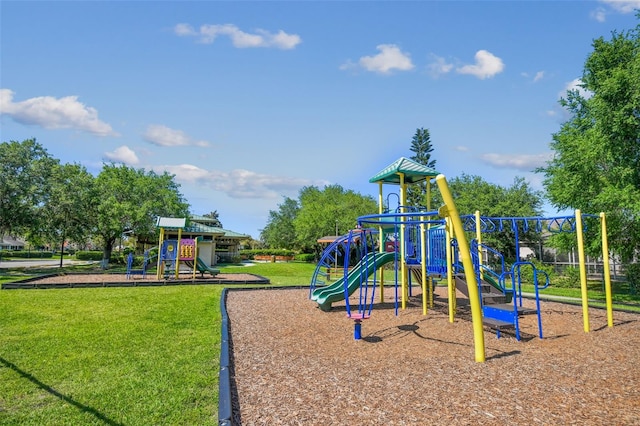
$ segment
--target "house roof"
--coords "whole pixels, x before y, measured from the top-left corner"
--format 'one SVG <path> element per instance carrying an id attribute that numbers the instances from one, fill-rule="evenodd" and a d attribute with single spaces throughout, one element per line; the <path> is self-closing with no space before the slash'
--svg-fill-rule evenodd
<path id="1" fill-rule="evenodd" d="M 379 182 L 395 184 L 400 184 L 400 174 L 404 174 L 404 183 L 409 184 L 419 182 L 432 177 L 436 177 L 439 173 L 435 169 L 425 166 L 407 158 L 402 157 L 381 171 L 369 180 L 370 183 L 377 183 Z"/>
<path id="2" fill-rule="evenodd" d="M 221 236 L 232 238 L 245 238 L 250 237 L 247 235 L 228 230 L 218 227 L 210 226 L 200 223 L 196 222 L 192 220 L 188 226 L 182 231 L 185 232 L 198 233 L 215 234 Z"/>
<path id="3" fill-rule="evenodd" d="M 158 222 L 157 226 L 172 229 L 182 229 L 185 233 L 214 235 L 218 237 L 233 238 L 248 238 L 249 235 L 239 233 L 214 226 L 207 225 L 206 222 L 210 222 L 214 220 L 203 216 L 195 215 L 190 215 L 190 220 L 189 225 L 186 225 L 186 218 L 158 218 Z"/>
<path id="4" fill-rule="evenodd" d="M 21 241 L 8 237 L 3 237 L 5 238 L 0 238 L 0 247 L 14 247 L 18 246 L 23 247 L 25 246 L 25 243 Z"/>

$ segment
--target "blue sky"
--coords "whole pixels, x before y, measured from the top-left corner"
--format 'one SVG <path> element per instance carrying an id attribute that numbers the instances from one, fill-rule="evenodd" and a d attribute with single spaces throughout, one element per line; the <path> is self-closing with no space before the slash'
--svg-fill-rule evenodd
<path id="1" fill-rule="evenodd" d="M 195 215 L 217 210 L 225 228 L 258 238 L 271 210 L 276 210 L 285 197 L 297 198 L 301 186 L 337 184 L 365 195 L 377 196 L 377 185 L 368 183 L 369 178 L 402 156 L 410 157 L 411 140 L 417 128 L 429 128 L 437 170 L 450 178 L 466 173 L 508 187 L 517 175 L 526 178 L 535 189 L 541 189 L 541 177 L 530 172 L 550 157 L 549 142 L 566 117 L 557 100 L 579 81 L 593 39 L 637 26 L 633 8 L 640 8 L 640 1 L 424 1 L 404 2 L 326 1 L 252 2 L 44 1 L 1 1 L 0 6 L 0 131 L 2 141 L 35 139 L 63 163 L 79 163 L 97 175 L 104 162 L 120 162 L 138 168 L 173 173 Z"/>

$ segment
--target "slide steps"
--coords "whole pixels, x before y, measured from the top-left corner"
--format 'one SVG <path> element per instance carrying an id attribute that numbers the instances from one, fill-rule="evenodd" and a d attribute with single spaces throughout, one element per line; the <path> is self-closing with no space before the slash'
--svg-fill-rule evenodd
<path id="1" fill-rule="evenodd" d="M 537 310 L 516 305 L 511 294 L 505 294 L 483 279 L 479 285 L 480 296 L 482 300 L 483 324 L 490 329 L 495 330 L 498 337 L 500 337 L 500 331 L 508 329 L 515 329 L 516 339 L 520 341 L 520 336 L 518 319 L 525 315 L 539 314 Z M 456 288 L 468 297 L 468 289 L 466 281 L 463 274 L 456 274 L 455 278 L 456 284 Z"/>

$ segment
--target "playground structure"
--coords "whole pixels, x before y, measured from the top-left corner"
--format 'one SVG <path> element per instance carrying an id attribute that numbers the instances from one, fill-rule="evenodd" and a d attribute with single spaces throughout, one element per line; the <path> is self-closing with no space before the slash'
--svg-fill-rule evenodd
<path id="1" fill-rule="evenodd" d="M 157 279 L 173 277 L 175 279 L 179 279 L 180 268 L 181 262 L 191 270 L 193 280 L 195 279 L 197 271 L 204 275 L 205 271 L 215 277 L 221 270 L 208 266 L 199 256 L 199 249 L 198 244 L 201 238 L 182 238 L 182 232 L 186 223 L 186 218 L 171 218 L 159 217 L 157 221 L 157 225 L 160 229 L 158 248 Z M 177 231 L 178 236 L 177 239 L 166 239 L 166 230 Z"/>
<path id="2" fill-rule="evenodd" d="M 543 338 L 539 291 L 549 286 L 549 277 L 531 262 L 519 260 L 519 231 L 534 228 L 537 232 L 576 232 L 579 258 L 584 331 L 589 333 L 589 325 L 583 233 L 583 217 L 599 217 L 584 215 L 577 209 L 575 215 L 548 218 L 532 217 L 482 217 L 478 211 L 473 215 L 460 216 L 450 192 L 444 175 L 405 158 L 401 158 L 369 180 L 379 185 L 379 214 L 358 217 L 356 229 L 337 239 L 324 250 L 311 280 L 309 296 L 323 310 L 330 310 L 333 302 L 345 299 L 347 316 L 355 321 L 354 338 L 361 339 L 361 321 L 370 317 L 373 308 L 376 286 L 379 288 L 380 302 L 384 302 L 385 273 L 393 272 L 395 310 L 404 309 L 412 288 L 412 280 L 418 281 L 422 290 L 423 315 L 433 306 L 433 289 L 436 281 L 446 280 L 448 289 L 449 321 L 453 323 L 456 310 L 456 289 L 468 297 L 470 302 L 475 345 L 475 358 L 478 363 L 485 361 L 484 326 L 494 329 L 498 337 L 503 329 L 514 329 L 516 338 L 520 340 L 519 318 L 524 315 L 537 315 L 539 337 Z M 508 228 L 515 233 L 516 261 L 507 268 L 503 255 L 482 243 L 482 233 L 498 232 Z M 368 242 L 377 239 L 375 244 L 362 244 L 360 261 L 351 268 L 345 259 L 343 277 L 331 284 L 325 272 L 336 262 L 335 255 L 340 248 L 345 253 L 350 253 L 355 240 Z M 406 185 L 426 181 L 426 208 L 406 205 Z M 535 308 L 523 308 L 522 277 L 524 270 L 530 270 L 533 277 Z M 383 183 L 399 185 L 398 207 L 392 211 L 389 205 L 384 205 Z M 434 176 L 445 204 L 436 211 L 430 210 L 430 181 Z M 605 262 L 604 281 L 606 296 L 608 326 L 613 327 L 610 276 L 607 262 Z M 608 259 L 605 216 L 602 212 L 599 216 L 602 237 L 603 258 Z M 350 296 L 358 290 L 357 307 L 351 308 Z M 467 239 L 465 232 L 475 232 L 475 237 L 470 243 Z M 486 261 L 491 257 L 499 261 L 490 264 Z M 385 270 L 384 265 L 391 265 L 391 271 Z"/>
<path id="3" fill-rule="evenodd" d="M 133 266 L 135 258 L 133 252 L 130 252 L 127 257 L 127 265 L 126 278 L 131 279 L 133 275 L 140 275 L 144 278 L 146 278 L 146 274 L 148 267 L 150 263 L 149 251 L 145 249 L 143 260 L 142 269 L 133 269 Z"/>

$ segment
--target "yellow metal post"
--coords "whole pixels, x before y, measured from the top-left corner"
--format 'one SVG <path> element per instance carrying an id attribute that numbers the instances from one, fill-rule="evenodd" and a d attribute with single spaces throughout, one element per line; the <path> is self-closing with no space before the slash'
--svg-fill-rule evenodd
<path id="1" fill-rule="evenodd" d="M 482 312 L 479 295 L 478 286 L 472 264 L 469 245 L 465 236 L 463 226 L 452 196 L 448 187 L 445 176 L 441 174 L 435 178 L 446 206 L 453 225 L 454 231 L 458 240 L 458 244 L 468 286 L 469 297 L 471 306 L 472 321 L 474 333 L 475 358 L 476 362 L 485 362 L 485 354 L 484 335 L 482 319 Z"/>
<path id="2" fill-rule="evenodd" d="M 405 217 L 401 215 L 400 238 L 400 249 L 401 271 L 401 307 L 404 311 L 406 307 L 408 296 L 408 282 L 405 245 Z M 400 182 L 400 192 L 401 206 L 400 213 L 405 213 L 406 197 L 406 193 L 405 174 L 399 172 Z"/>
<path id="3" fill-rule="evenodd" d="M 576 226 L 577 240 L 579 259 L 579 266 L 581 286 L 581 291 L 583 315 L 583 324 L 585 333 L 590 331 L 589 321 L 588 300 L 587 285 L 584 248 L 583 237 L 583 228 L 581 211 L 578 208 L 575 212 Z"/>
<path id="4" fill-rule="evenodd" d="M 379 189 L 379 193 L 378 197 L 379 205 L 379 215 L 381 216 L 383 213 L 383 181 L 378 181 Z M 379 270 L 380 274 L 380 303 L 384 303 L 384 269 L 382 266 Z M 379 243 L 379 250 L 381 253 L 385 251 L 384 244 L 383 227 L 380 225 L 378 225 L 379 231 L 379 237 L 378 235 Z M 379 217 L 379 224 L 381 219 Z"/>
<path id="5" fill-rule="evenodd" d="M 606 303 L 608 326 L 613 327 L 612 293 L 610 276 L 609 253 L 605 213 L 601 211 L 600 215 L 601 227 L 602 241 L 603 271 L 605 287 L 605 291 Z"/>
<path id="6" fill-rule="evenodd" d="M 479 265 L 482 265 L 483 260 L 482 255 L 482 248 L 481 246 L 482 242 L 482 238 L 480 218 L 480 211 L 476 209 L 475 213 L 476 231 L 476 238 L 478 245 L 478 254 L 477 252 Z M 480 268 L 480 278 L 482 279 L 484 278 L 482 268 Z"/>
<path id="7" fill-rule="evenodd" d="M 180 252 L 181 240 L 182 228 L 178 228 L 178 238 L 176 247 L 175 262 L 175 279 L 179 279 L 179 262 Z"/>
<path id="8" fill-rule="evenodd" d="M 162 247 L 164 239 L 164 229 L 162 226 L 160 229 L 159 242 L 157 260 L 157 280 L 161 279 L 164 267 L 162 260 Z"/>
<path id="9" fill-rule="evenodd" d="M 456 305 L 456 295 L 453 277 L 453 264 L 452 247 L 451 222 L 450 217 L 446 216 L 445 221 L 446 256 L 447 268 L 447 274 L 448 296 L 449 319 L 452 324 L 454 321 Z"/>

